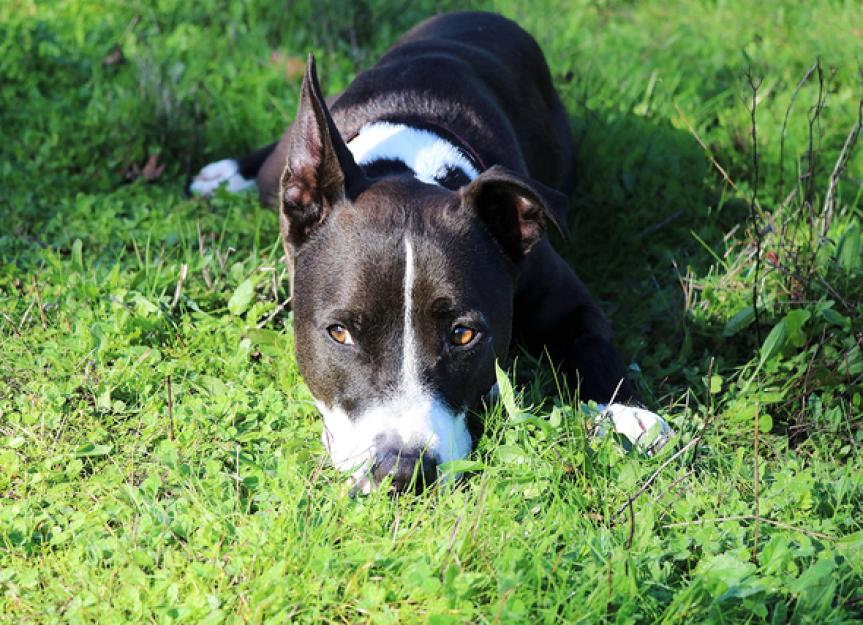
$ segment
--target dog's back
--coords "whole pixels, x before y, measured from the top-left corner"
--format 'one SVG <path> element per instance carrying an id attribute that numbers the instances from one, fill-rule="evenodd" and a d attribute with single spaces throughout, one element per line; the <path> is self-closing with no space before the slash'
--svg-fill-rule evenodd
<path id="1" fill-rule="evenodd" d="M 532 37 L 514 22 L 499 15 L 479 12 L 446 14 L 428 19 L 407 32 L 373 67 L 359 74 L 346 91 L 329 102 L 332 117 L 345 140 L 349 143 L 365 125 L 377 121 L 393 121 L 418 126 L 433 126 L 436 131 L 451 134 L 458 144 L 473 147 L 481 169 L 500 164 L 568 194 L 572 183 L 574 150 L 565 111 L 553 86 L 550 73 L 539 46 Z M 287 146 L 284 140 L 264 165 L 258 177 L 258 185 L 265 204 L 275 204 Z"/>

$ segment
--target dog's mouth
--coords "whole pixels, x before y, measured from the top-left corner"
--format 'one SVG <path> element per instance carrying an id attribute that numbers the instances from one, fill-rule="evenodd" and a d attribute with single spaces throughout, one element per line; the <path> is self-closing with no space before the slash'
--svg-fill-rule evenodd
<path id="1" fill-rule="evenodd" d="M 454 412 L 438 399 L 424 394 L 408 398 L 396 398 L 366 409 L 355 415 L 350 415 L 337 405 L 331 406 L 316 402 L 324 418 L 322 441 L 328 452 L 335 467 L 351 474 L 350 485 L 354 492 L 368 493 L 386 482 L 394 492 L 421 491 L 438 480 L 440 464 L 464 458 L 471 452 L 473 442 L 464 412 Z"/>

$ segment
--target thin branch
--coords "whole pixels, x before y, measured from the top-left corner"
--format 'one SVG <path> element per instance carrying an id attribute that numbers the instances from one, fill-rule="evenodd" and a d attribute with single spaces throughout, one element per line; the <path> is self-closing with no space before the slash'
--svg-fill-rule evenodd
<path id="1" fill-rule="evenodd" d="M 760 181 L 759 155 L 757 143 L 757 126 L 756 119 L 758 90 L 763 82 L 753 76 L 751 65 L 748 70 L 747 77 L 752 96 L 750 112 L 751 120 L 751 134 L 753 167 L 754 177 L 750 202 L 750 216 L 756 243 L 755 265 L 752 292 L 752 305 L 754 313 L 756 335 L 758 345 L 762 344 L 760 315 L 758 305 L 758 286 L 760 270 L 761 257 L 762 237 L 759 225 L 757 206 L 757 198 Z"/>
<path id="2" fill-rule="evenodd" d="M 756 403 L 755 409 L 754 428 L 754 505 L 755 517 L 752 553 L 752 558 L 753 562 L 758 563 L 757 552 L 759 538 L 760 522 L 760 487 L 759 464 L 759 433 L 760 404 Z"/>
<path id="3" fill-rule="evenodd" d="M 11 328 L 13 333 L 16 337 L 20 337 L 20 333 L 13 320 L 5 312 L 1 315 Z"/>
<path id="4" fill-rule="evenodd" d="M 691 440 L 683 447 L 667 459 L 642 485 L 639 489 L 629 496 L 624 504 L 618 508 L 612 517 L 611 526 L 613 527 L 617 519 L 624 510 L 629 506 L 640 496 L 649 489 L 652 484 L 662 471 L 694 445 L 701 439 L 696 437 Z"/>
<path id="5" fill-rule="evenodd" d="M 798 83 L 793 93 L 786 110 L 781 130 L 780 137 L 779 180 L 778 188 L 781 193 L 784 186 L 784 163 L 785 141 L 786 131 L 792 108 L 798 95 L 802 88 L 812 75 L 818 68 L 817 60 L 807 71 Z"/>
<path id="6" fill-rule="evenodd" d="M 705 421 L 698 435 L 699 440 L 703 437 L 711 424 L 713 419 L 712 384 L 713 373 L 715 362 L 715 358 L 711 357 L 708 367 L 707 376 L 707 391 L 706 412 Z M 697 455 L 698 449 L 698 444 L 696 444 L 689 465 L 691 467 Z"/>
<path id="7" fill-rule="evenodd" d="M 255 328 L 260 329 L 265 326 L 288 306 L 290 305 L 292 299 L 293 298 L 289 297 L 279 304 L 273 312 L 257 324 Z"/>
<path id="8" fill-rule="evenodd" d="M 213 284 L 206 263 L 205 244 L 200 225 L 200 220 L 196 220 L 196 228 L 198 240 L 198 245 L 199 253 L 203 261 L 202 268 L 202 275 L 208 288 L 212 290 Z"/>
<path id="9" fill-rule="evenodd" d="M 711 163 L 717 170 L 728 185 L 736 191 L 738 190 L 736 185 L 725 170 L 719 163 L 713 155 L 710 149 L 697 133 L 693 126 L 679 106 L 675 103 L 675 108 L 689 131 L 697 142 L 706 153 Z"/>
<path id="10" fill-rule="evenodd" d="M 631 547 L 633 542 L 635 530 L 635 520 L 632 499 L 630 499 L 627 506 L 629 513 L 629 529 L 627 539 L 625 545 L 625 547 L 628 551 Z"/>
<path id="11" fill-rule="evenodd" d="M 167 402 L 169 421 L 169 440 L 174 441 L 175 438 L 174 433 L 173 404 L 172 383 L 171 376 L 167 375 Z"/>
<path id="12" fill-rule="evenodd" d="M 37 280 L 34 275 L 33 279 L 33 283 L 38 311 L 40 316 L 41 324 L 43 330 L 47 329 L 47 321 L 43 306 L 40 292 Z"/>
<path id="13" fill-rule="evenodd" d="M 177 306 L 181 295 L 184 282 L 187 276 L 188 268 L 188 264 L 182 264 L 171 305 L 170 306 L 170 311 L 173 312 Z"/>
<path id="14" fill-rule="evenodd" d="M 752 521 L 756 520 L 755 515 L 737 515 L 733 516 L 711 518 L 665 524 L 661 527 L 665 529 L 704 525 L 712 523 L 718 523 L 744 521 Z M 759 522 L 783 529 L 800 532 L 808 536 L 833 541 L 837 538 L 823 533 L 763 517 L 757 517 Z"/>
<path id="15" fill-rule="evenodd" d="M 836 191 L 839 181 L 849 162 L 850 156 L 854 149 L 861 133 L 861 126 L 863 126 L 863 99 L 861 99 L 858 106 L 858 116 L 847 137 L 831 174 L 828 189 L 822 211 L 822 220 L 821 237 L 825 238 L 832 222 L 835 211 Z"/>
<path id="16" fill-rule="evenodd" d="M 815 64 L 818 81 L 818 92 L 815 105 L 810 110 L 808 121 L 808 140 L 806 156 L 807 156 L 807 170 L 804 175 L 805 179 L 805 186 L 804 201 L 811 206 L 814 193 L 815 175 L 817 156 L 814 144 L 815 138 L 815 126 L 819 119 L 826 103 L 824 71 L 819 57 Z"/>

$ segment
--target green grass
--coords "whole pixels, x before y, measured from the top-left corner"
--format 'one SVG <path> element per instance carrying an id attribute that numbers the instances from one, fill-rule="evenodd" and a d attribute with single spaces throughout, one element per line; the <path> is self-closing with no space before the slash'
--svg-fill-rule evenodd
<path id="1" fill-rule="evenodd" d="M 320 444 L 320 421 L 294 362 L 290 314 L 273 314 L 287 293 L 276 219 L 249 197 L 184 198 L 183 182 L 199 165 L 271 141 L 293 116 L 302 58 L 314 49 L 326 92 L 337 93 L 411 24 L 442 6 L 427 2 L 155 2 L 10 0 L 0 6 L 0 486 L 0 623 L 223 623 L 350 622 L 393 623 L 863 623 L 863 234 L 863 158 L 858 147 L 842 171 L 825 237 L 823 211 L 834 165 L 859 112 L 862 8 L 856 0 L 756 3 L 739 0 L 496 2 L 481 5 L 517 18 L 543 45 L 580 142 L 573 241 L 563 247 L 607 311 L 646 403 L 668 417 L 680 436 L 655 459 L 585 435 L 590 420 L 574 401 L 556 394 L 543 367 L 521 356 L 515 398 L 489 410 L 487 431 L 471 461 L 472 477 L 422 496 L 351 498 Z M 153 154 L 166 168 L 155 181 L 125 180 Z M 749 70 L 757 81 L 757 169 L 753 155 Z M 797 86 L 820 58 L 824 103 L 820 108 L 818 70 Z M 628 499 L 661 467 L 658 477 L 627 507 Z M 754 453 L 756 414 L 759 428 L 757 496 Z M 175 291 L 183 264 L 189 269 L 175 306 Z M 126 62 L 103 62 L 118 45 Z M 749 208 L 755 195 L 759 246 Z"/>

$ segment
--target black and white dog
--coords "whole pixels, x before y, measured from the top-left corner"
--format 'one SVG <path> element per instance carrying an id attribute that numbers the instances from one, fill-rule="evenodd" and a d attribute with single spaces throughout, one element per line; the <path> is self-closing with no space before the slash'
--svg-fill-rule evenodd
<path id="1" fill-rule="evenodd" d="M 610 326 L 578 277 L 553 249 L 544 233 L 549 226 L 566 235 L 568 199 L 573 177 L 574 148 L 566 115 L 537 42 L 513 22 L 495 14 L 468 12 L 435 16 L 412 29 L 372 68 L 360 74 L 342 94 L 325 103 L 310 56 L 296 119 L 279 142 L 237 160 L 223 160 L 204 167 L 191 184 L 192 193 L 208 194 L 221 184 L 234 191 L 257 186 L 263 202 L 279 210 L 283 242 L 291 270 L 297 362 L 324 418 L 323 441 L 336 467 L 351 472 L 354 486 L 366 492 L 387 478 L 396 490 L 434 481 L 438 464 L 468 456 L 478 430 L 472 411 L 495 381 L 495 361 L 505 359 L 514 340 L 536 354 L 548 353 L 583 399 L 630 401 L 633 394 L 620 356 L 612 344 Z M 608 408 L 615 428 L 636 442 L 647 430 L 662 443 L 672 432 L 656 414 L 617 403 Z"/>

